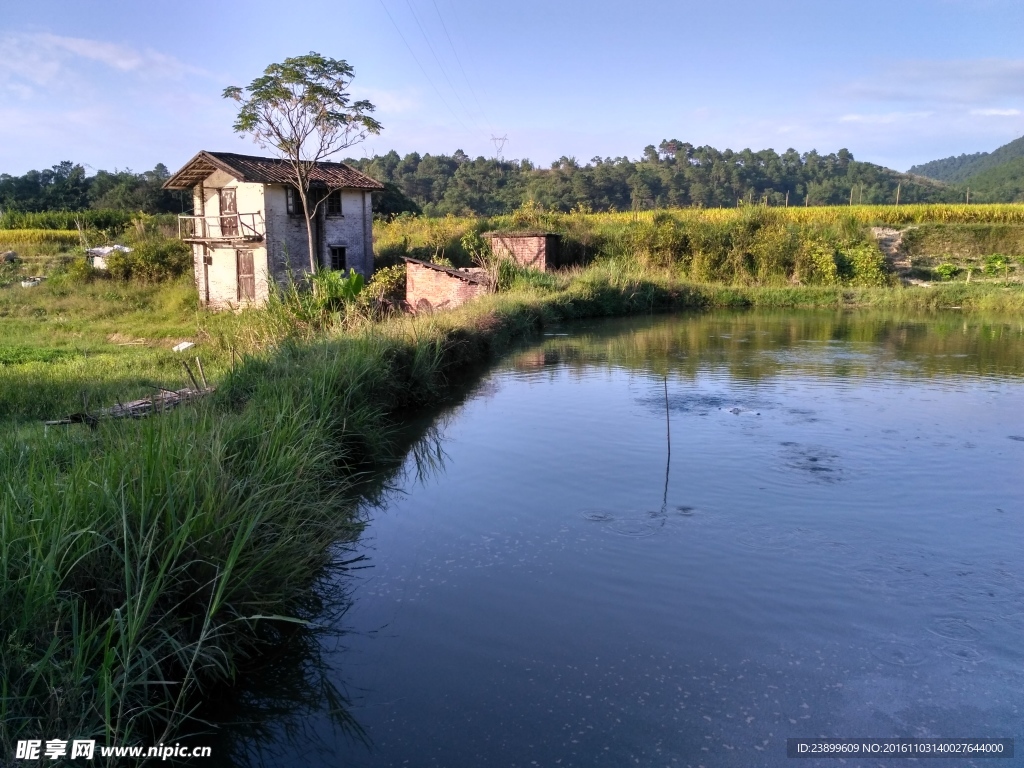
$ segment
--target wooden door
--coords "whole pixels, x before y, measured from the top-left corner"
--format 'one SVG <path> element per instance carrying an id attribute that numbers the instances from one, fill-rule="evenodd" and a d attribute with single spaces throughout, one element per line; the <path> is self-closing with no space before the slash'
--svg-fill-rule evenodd
<path id="1" fill-rule="evenodd" d="M 246 301 L 253 301 L 255 298 L 255 280 L 254 259 L 252 250 L 239 250 L 236 252 L 237 268 L 237 279 L 238 283 L 237 292 L 237 298 L 239 302 Z"/>
<path id="2" fill-rule="evenodd" d="M 220 208 L 220 214 L 221 234 L 225 237 L 234 237 L 238 235 L 238 227 L 236 197 L 236 190 L 229 188 L 223 188 L 218 191 Z"/>

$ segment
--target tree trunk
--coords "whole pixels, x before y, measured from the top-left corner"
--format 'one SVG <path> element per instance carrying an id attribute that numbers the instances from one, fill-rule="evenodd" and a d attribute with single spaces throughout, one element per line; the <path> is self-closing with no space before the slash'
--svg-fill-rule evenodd
<path id="1" fill-rule="evenodd" d="M 314 243 L 313 229 L 311 217 L 308 212 L 304 212 L 307 234 L 307 242 L 309 251 L 310 271 L 312 275 L 319 271 L 319 267 L 316 250 Z"/>
<path id="2" fill-rule="evenodd" d="M 319 270 L 316 249 L 314 245 L 314 238 L 312 222 L 312 217 L 308 203 L 308 195 L 302 185 L 299 185 L 298 189 L 302 205 L 307 234 L 307 241 L 310 269 L 310 274 L 316 274 Z"/>

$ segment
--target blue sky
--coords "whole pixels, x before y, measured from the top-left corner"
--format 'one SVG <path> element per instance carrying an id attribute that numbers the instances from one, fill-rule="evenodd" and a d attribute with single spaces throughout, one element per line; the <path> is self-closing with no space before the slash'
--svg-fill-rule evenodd
<path id="1" fill-rule="evenodd" d="M 494 156 L 493 136 L 508 136 L 503 156 L 547 164 L 559 157 L 640 156 L 644 146 L 672 138 L 716 146 L 833 151 L 846 146 L 856 157 L 903 170 L 915 163 L 963 152 L 990 150 L 1024 133 L 1024 4 L 1018 0 L 817 0 L 617 1 L 347 0 L 147 3 L 6 1 L 0 19 L 0 172 L 19 173 L 70 159 L 94 168 L 146 170 L 163 161 L 173 170 L 200 149 L 260 153 L 253 144 L 230 131 L 236 106 L 219 95 L 226 85 L 247 85 L 269 63 L 311 51 L 346 60 L 356 68 L 353 92 L 375 103 L 385 132 L 348 152 L 353 157 L 390 150 Z"/>

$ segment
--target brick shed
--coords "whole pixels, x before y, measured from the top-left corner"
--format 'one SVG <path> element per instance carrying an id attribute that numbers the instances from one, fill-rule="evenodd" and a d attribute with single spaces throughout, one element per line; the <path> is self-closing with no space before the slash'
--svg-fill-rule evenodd
<path id="1" fill-rule="evenodd" d="M 454 269 L 411 258 L 405 258 L 406 268 L 406 303 L 415 310 L 447 309 L 454 308 L 489 292 L 488 281 L 483 269 Z"/>
<path id="2" fill-rule="evenodd" d="M 560 236 L 552 233 L 538 232 L 490 232 L 482 235 L 489 240 L 492 252 L 498 258 L 511 258 L 521 265 L 543 271 L 555 269 L 563 265 L 561 258 Z"/>

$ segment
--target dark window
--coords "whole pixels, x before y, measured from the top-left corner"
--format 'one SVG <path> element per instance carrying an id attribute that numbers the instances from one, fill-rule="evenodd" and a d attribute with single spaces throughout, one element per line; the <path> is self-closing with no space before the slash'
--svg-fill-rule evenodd
<path id="1" fill-rule="evenodd" d="M 330 247 L 331 269 L 334 270 L 342 271 L 347 268 L 346 259 L 346 247 Z"/>
<path id="2" fill-rule="evenodd" d="M 295 216 L 303 215 L 303 208 L 301 198 L 297 189 L 293 187 L 286 187 L 286 204 L 287 214 Z"/>
<path id="3" fill-rule="evenodd" d="M 332 216 L 340 216 L 343 214 L 342 205 L 342 194 L 340 190 L 336 190 L 329 193 L 326 200 L 326 214 Z"/>

